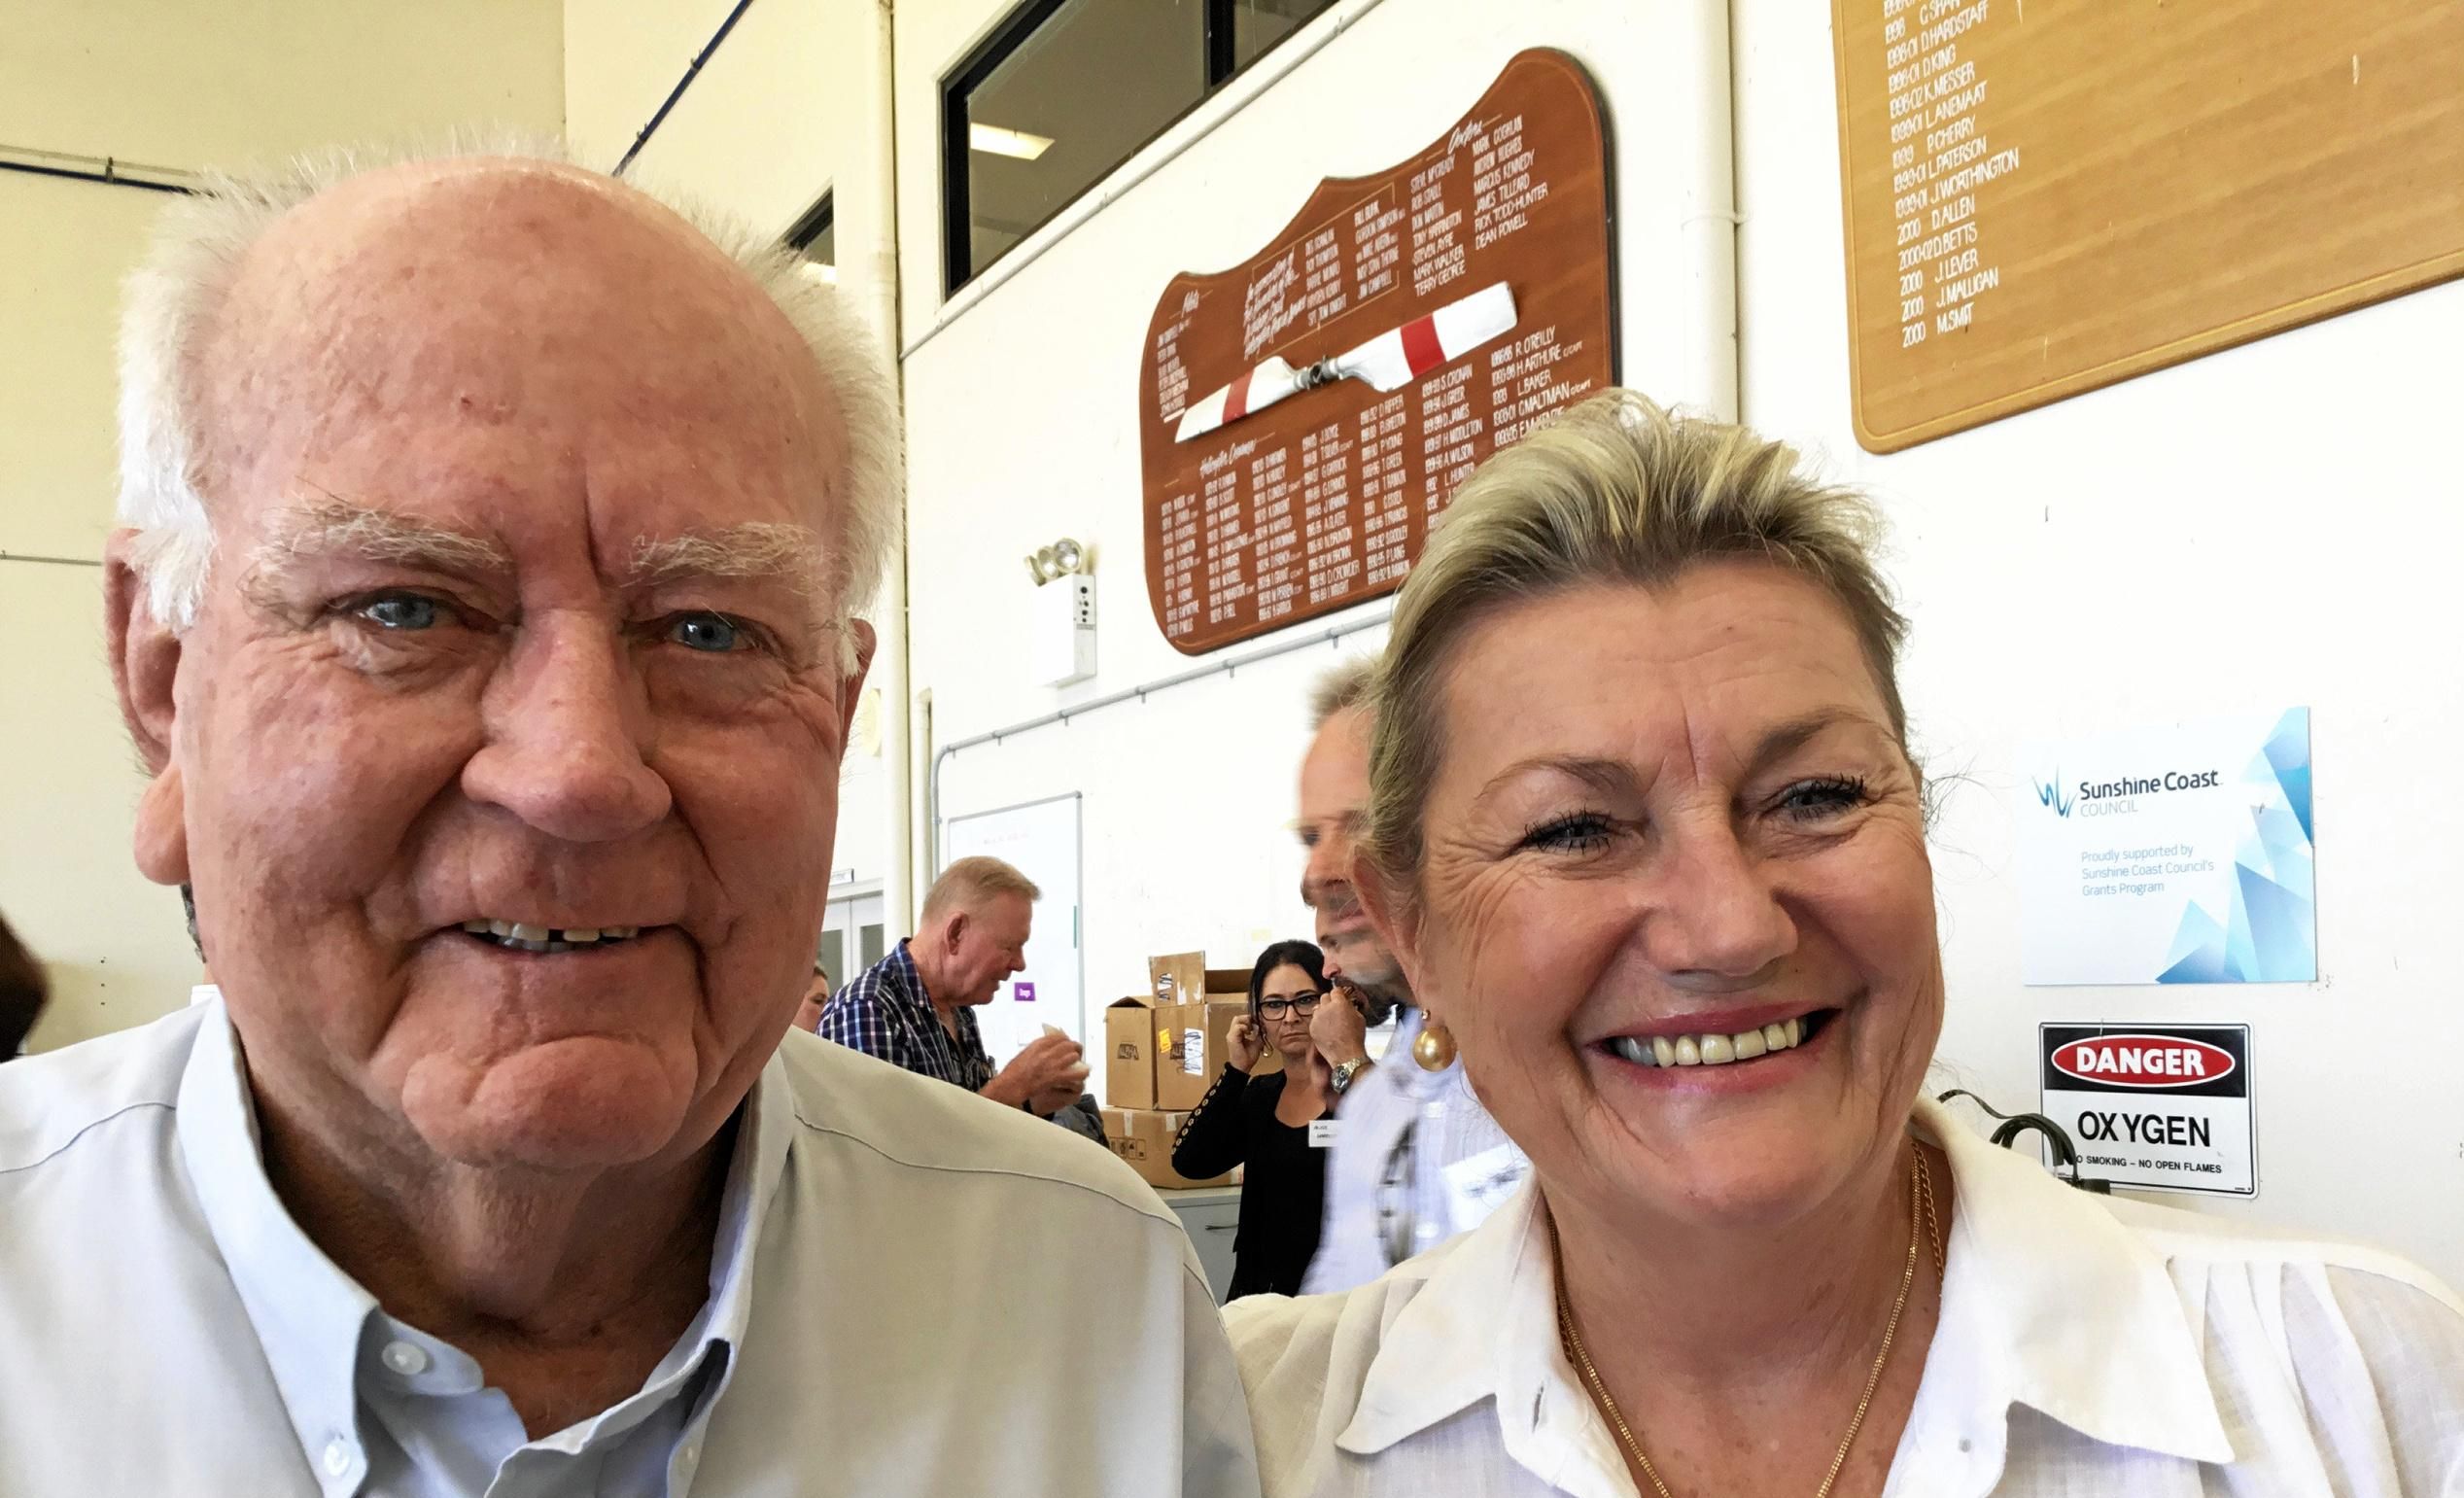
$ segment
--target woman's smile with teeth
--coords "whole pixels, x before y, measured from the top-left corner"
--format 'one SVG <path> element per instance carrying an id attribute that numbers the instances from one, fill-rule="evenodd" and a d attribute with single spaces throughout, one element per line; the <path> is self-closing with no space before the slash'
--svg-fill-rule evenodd
<path id="1" fill-rule="evenodd" d="M 1608 1042 L 1609 1048 L 1626 1061 L 1645 1066 L 1717 1066 L 1751 1061 L 1798 1046 L 1813 1036 L 1829 1016 L 1826 1011 L 1732 1032 L 1714 1031 L 1671 1036 L 1618 1036 Z"/>

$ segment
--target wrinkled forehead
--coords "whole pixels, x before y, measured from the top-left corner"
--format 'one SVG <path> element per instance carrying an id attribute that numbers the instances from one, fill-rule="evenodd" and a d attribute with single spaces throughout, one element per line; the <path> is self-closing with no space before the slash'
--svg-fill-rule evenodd
<path id="1" fill-rule="evenodd" d="M 750 276 L 681 218 L 623 185 L 573 169 L 533 162 L 481 160 L 401 166 L 350 179 L 284 216 L 248 251 L 199 330 L 185 375 L 195 403 L 209 486 L 246 498 L 286 488 L 303 465 L 348 451 L 364 462 L 394 446 L 412 459 L 443 434 L 508 428 L 530 443 L 564 443 L 577 461 L 619 470 L 630 463 L 702 472 L 711 484 L 809 496 L 812 505 L 843 490 L 845 441 L 838 407 L 796 331 Z"/>
<path id="2" fill-rule="evenodd" d="M 1299 784 L 1300 818 L 1303 822 L 1320 824 L 1322 831 L 1356 820 L 1371 801 L 1371 742 L 1373 720 L 1368 713 L 1355 707 L 1332 714 L 1318 731 L 1303 758 Z"/>

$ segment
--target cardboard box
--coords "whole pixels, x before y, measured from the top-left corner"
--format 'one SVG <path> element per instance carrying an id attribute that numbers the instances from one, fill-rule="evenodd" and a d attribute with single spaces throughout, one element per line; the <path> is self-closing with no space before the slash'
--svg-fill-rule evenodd
<path id="1" fill-rule="evenodd" d="M 1233 1021 L 1246 1012 L 1245 994 L 1239 1001 L 1161 1006 L 1155 1011 L 1159 1029 L 1155 1090 L 1159 1109 L 1186 1111 L 1197 1107 L 1229 1059 L 1229 1031 Z"/>
<path id="2" fill-rule="evenodd" d="M 1172 1170 L 1170 1162 L 1174 1140 L 1187 1117 L 1185 1112 L 1105 1107 L 1100 1113 L 1108 1144 L 1114 1152 L 1151 1185 L 1163 1188 L 1190 1188 L 1229 1184 L 1233 1178 L 1231 1173 L 1203 1180 L 1182 1177 Z"/>
<path id="3" fill-rule="evenodd" d="M 1105 1101 L 1116 1108 L 1148 1110 L 1156 1106 L 1158 1023 L 1156 1006 L 1144 995 L 1133 995 L 1118 1001 L 1105 1010 L 1104 1069 Z"/>
<path id="4" fill-rule="evenodd" d="M 1158 1006 L 1204 1001 L 1208 986 L 1203 953 L 1185 953 L 1150 958 L 1149 968 L 1153 1001 Z"/>

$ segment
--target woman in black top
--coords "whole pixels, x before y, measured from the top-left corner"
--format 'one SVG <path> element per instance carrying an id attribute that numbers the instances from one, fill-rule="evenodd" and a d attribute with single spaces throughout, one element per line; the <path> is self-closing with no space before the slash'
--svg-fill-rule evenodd
<path id="1" fill-rule="evenodd" d="M 1257 1293 L 1297 1294 L 1319 1238 L 1327 1148 L 1312 1144 L 1310 1125 L 1329 1113 L 1323 1068 L 1311 1066 L 1310 1018 L 1326 989 L 1322 952 L 1306 941 L 1286 941 L 1267 948 L 1252 969 L 1248 1014 L 1232 1025 L 1229 1063 L 1176 1140 L 1172 1166 L 1181 1175 L 1203 1179 L 1245 1163 L 1234 1249 L 1236 1266 L 1227 1300 Z M 1269 1044 L 1283 1062 L 1283 1070 L 1253 1080 L 1251 1074 Z"/>

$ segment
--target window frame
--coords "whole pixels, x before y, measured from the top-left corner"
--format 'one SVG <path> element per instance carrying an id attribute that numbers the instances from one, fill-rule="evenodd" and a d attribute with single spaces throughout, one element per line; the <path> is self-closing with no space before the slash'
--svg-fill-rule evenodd
<path id="1" fill-rule="evenodd" d="M 979 278 L 1246 70 L 1236 64 L 1235 30 L 1238 0 L 1202 0 L 1203 87 L 1199 94 L 1104 170 L 1067 195 L 1010 245 L 980 265 L 974 264 L 970 166 L 970 103 L 973 92 L 1073 0 L 1023 0 L 940 80 L 942 276 L 944 300 Z M 1328 0 L 1318 11 L 1297 23 L 1248 60 L 1251 67 L 1332 10 L 1339 0 Z"/>
<path id="2" fill-rule="evenodd" d="M 781 244 L 799 258 L 823 231 L 835 229 L 835 192 L 831 189 L 824 191 L 810 208 L 796 220 L 781 237 Z M 835 269 L 835 255 L 831 262 Z"/>

